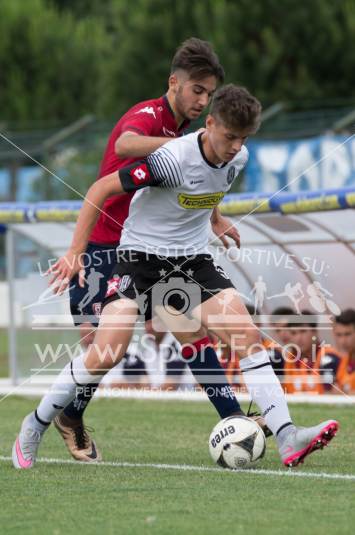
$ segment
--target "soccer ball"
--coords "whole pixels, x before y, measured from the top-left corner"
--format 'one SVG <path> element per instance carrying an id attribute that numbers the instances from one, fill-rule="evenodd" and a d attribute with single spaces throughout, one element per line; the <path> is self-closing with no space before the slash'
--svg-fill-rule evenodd
<path id="1" fill-rule="evenodd" d="M 219 465 L 225 468 L 236 469 L 251 468 L 261 458 L 264 456 L 266 445 L 265 436 L 262 430 L 254 420 L 244 416 L 230 416 L 220 421 L 213 429 L 209 439 L 209 449 L 212 459 Z"/>

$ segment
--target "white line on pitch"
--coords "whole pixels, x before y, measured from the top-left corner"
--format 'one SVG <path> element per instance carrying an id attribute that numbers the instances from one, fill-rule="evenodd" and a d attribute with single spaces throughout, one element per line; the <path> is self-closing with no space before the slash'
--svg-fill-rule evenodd
<path id="1" fill-rule="evenodd" d="M 328 479 L 349 480 L 355 481 L 355 474 L 320 473 L 316 472 L 306 472 L 291 470 L 272 470 L 262 469 L 240 470 L 229 470 L 215 467 L 187 465 L 143 463 L 117 462 L 102 461 L 98 463 L 82 463 L 68 459 L 67 460 L 51 458 L 39 458 L 37 462 L 51 464 L 65 464 L 85 466 L 105 466 L 123 468 L 150 468 L 170 470 L 191 471 L 203 472 L 226 473 L 234 474 L 242 472 L 243 474 L 260 475 L 284 476 Z M 0 456 L 0 461 L 12 461 L 11 457 Z"/>

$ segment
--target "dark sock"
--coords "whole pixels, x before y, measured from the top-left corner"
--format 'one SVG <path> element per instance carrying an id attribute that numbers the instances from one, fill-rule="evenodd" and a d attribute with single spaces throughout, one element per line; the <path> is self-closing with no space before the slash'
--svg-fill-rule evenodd
<path id="1" fill-rule="evenodd" d="M 244 414 L 226 377 L 224 370 L 219 362 L 217 355 L 212 346 L 209 338 L 207 337 L 188 345 L 182 347 L 182 356 L 187 362 L 196 380 L 205 391 L 209 399 L 212 403 L 222 419 L 234 414 Z"/>
<path id="2" fill-rule="evenodd" d="M 76 420 L 81 420 L 89 402 L 90 402 L 96 390 L 100 383 L 91 384 L 77 388 L 76 395 L 75 399 L 64 409 L 63 413 L 71 419 Z"/>

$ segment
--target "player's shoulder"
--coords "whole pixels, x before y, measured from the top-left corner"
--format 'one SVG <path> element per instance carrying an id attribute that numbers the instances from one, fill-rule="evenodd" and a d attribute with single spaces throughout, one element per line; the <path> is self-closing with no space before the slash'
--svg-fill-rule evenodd
<path id="1" fill-rule="evenodd" d="M 160 155 L 167 158 L 173 158 L 178 160 L 181 162 L 187 159 L 192 159 L 194 152 L 199 155 L 198 143 L 197 139 L 198 135 L 197 133 L 192 133 L 184 136 L 172 139 L 166 143 L 155 152 Z"/>
<path id="2" fill-rule="evenodd" d="M 163 146 L 169 150 L 174 151 L 178 151 L 181 153 L 182 151 L 189 152 L 194 151 L 199 152 L 198 143 L 198 132 L 193 132 L 180 137 L 175 138 L 170 140 Z"/>
<path id="3" fill-rule="evenodd" d="M 137 115 L 141 114 L 147 116 L 154 117 L 152 118 L 157 119 L 160 117 L 163 110 L 163 102 L 162 97 L 158 97 L 160 98 L 156 98 L 143 101 L 140 102 L 131 107 L 126 113 L 125 115 Z"/>
<path id="4" fill-rule="evenodd" d="M 235 164 L 241 167 L 242 168 L 247 164 L 249 157 L 249 152 L 246 146 L 244 145 L 243 145 L 240 150 L 233 159 L 230 163 Z"/>

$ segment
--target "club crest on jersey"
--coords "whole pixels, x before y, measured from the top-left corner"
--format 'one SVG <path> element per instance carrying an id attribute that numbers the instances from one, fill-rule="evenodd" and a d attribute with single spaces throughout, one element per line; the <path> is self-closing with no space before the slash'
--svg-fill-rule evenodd
<path id="1" fill-rule="evenodd" d="M 150 175 L 146 164 L 143 163 L 138 165 L 130 170 L 130 174 L 133 180 L 134 184 L 138 186 L 144 184 L 148 182 L 150 178 Z"/>
<path id="2" fill-rule="evenodd" d="M 135 114 L 141 113 L 145 113 L 150 114 L 154 116 L 155 119 L 156 117 L 156 115 L 153 107 L 149 106 L 147 106 L 135 112 Z"/>
<path id="3" fill-rule="evenodd" d="M 201 194 L 197 195 L 191 194 L 184 194 L 182 193 L 178 195 L 178 201 L 180 206 L 186 209 L 209 209 L 213 208 L 220 203 L 224 196 L 226 192 L 216 192 L 218 193 L 206 194 Z"/>
<path id="4" fill-rule="evenodd" d="M 101 302 L 94 302 L 96 303 L 92 303 L 92 309 L 95 316 L 99 317 L 101 314 L 101 310 L 102 306 Z"/>
<path id="5" fill-rule="evenodd" d="M 232 184 L 233 181 L 235 177 L 235 166 L 231 166 L 228 171 L 227 177 L 227 181 L 228 185 Z"/>
<path id="6" fill-rule="evenodd" d="M 118 289 L 120 292 L 124 292 L 129 286 L 131 282 L 132 279 L 130 275 L 124 275 L 124 276 L 120 278 L 120 283 L 119 281 Z"/>

